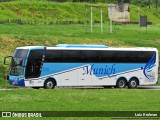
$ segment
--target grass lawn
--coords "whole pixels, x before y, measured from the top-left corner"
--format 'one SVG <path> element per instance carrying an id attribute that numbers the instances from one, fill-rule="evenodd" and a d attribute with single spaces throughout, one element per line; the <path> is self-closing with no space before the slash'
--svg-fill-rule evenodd
<path id="1" fill-rule="evenodd" d="M 36 90 L 32 89 L 24 90 L 14 90 L 0 91 L 1 94 L 0 99 L 1 100 L 0 105 L 1 106 L 0 110 L 3 111 L 9 110 L 13 111 L 17 110 L 22 111 L 29 111 L 33 110 L 34 111 L 38 110 L 39 111 L 43 110 L 46 111 L 77 111 L 75 110 L 84 111 L 116 111 L 114 110 L 121 111 L 154 111 L 159 110 L 160 106 L 160 101 L 159 103 L 160 98 L 158 90 L 143 90 L 115 89 L 76 89 L 58 88 L 60 89 L 48 90 L 44 89 Z"/>
<path id="2" fill-rule="evenodd" d="M 86 27 L 82 24 L 62 25 L 46 25 L 42 24 L 36 25 L 28 25 L 6 24 L 0 24 L 0 38 L 1 48 L 10 49 L 12 53 L 16 46 L 30 45 L 49 45 L 51 46 L 60 43 L 65 43 L 90 44 L 103 44 L 111 46 L 122 46 L 126 47 L 130 46 L 143 47 L 157 47 L 160 51 L 160 45 L 159 47 L 160 41 L 160 25 L 152 25 L 148 26 L 147 31 L 146 33 L 146 28 L 139 28 L 138 25 L 114 25 L 112 34 L 110 34 L 110 31 L 109 24 L 104 24 L 103 28 L 105 32 L 101 33 L 100 30 L 100 25 L 96 23 L 93 27 L 93 33 L 90 33 L 90 27 L 88 23 L 87 27 Z M 86 28 L 88 32 L 86 34 Z M 7 46 L 3 46 L 7 44 L 9 45 Z"/>
<path id="3" fill-rule="evenodd" d="M 159 91 L 157 90 L 140 90 L 134 89 L 136 90 L 122 89 L 72 89 L 60 88 L 62 89 L 47 90 L 43 89 L 37 90 L 32 89 L 18 90 L 14 90 L 0 91 L 1 96 L 0 97 L 1 102 L 0 103 L 0 111 L 159 111 L 160 105 L 159 98 L 160 100 Z"/>

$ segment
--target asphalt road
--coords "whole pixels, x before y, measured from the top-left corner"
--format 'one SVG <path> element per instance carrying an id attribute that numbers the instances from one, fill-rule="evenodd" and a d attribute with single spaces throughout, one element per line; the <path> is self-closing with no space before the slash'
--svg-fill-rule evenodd
<path id="1" fill-rule="evenodd" d="M 138 86 L 137 89 L 142 89 L 155 90 L 160 90 L 160 86 Z M 69 88 L 76 89 L 76 88 L 81 89 L 105 89 L 102 87 L 63 87 L 65 88 Z M 20 88 L 0 88 L 0 90 L 9 90 L 22 89 L 33 89 L 31 88 L 27 88 L 24 87 Z M 108 88 L 111 89 L 113 88 Z M 61 89 L 60 87 L 59 89 Z M 63 89 L 63 88 L 62 87 L 62 89 Z"/>
<path id="2" fill-rule="evenodd" d="M 138 89 L 151 89 L 156 90 L 160 90 L 160 86 L 138 86 Z"/>

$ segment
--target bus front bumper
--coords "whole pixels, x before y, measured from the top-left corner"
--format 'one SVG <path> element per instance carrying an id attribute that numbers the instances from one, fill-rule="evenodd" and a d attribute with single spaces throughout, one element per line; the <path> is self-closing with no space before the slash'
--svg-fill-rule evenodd
<path id="1" fill-rule="evenodd" d="M 9 76 L 9 82 L 11 85 L 20 86 L 25 86 L 24 79 L 24 77 L 17 76 L 19 77 L 15 76 Z"/>

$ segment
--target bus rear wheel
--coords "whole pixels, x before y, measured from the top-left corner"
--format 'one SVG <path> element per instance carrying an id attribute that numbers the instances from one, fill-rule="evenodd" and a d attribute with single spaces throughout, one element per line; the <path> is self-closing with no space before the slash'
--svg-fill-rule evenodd
<path id="1" fill-rule="evenodd" d="M 47 79 L 44 84 L 44 88 L 47 89 L 54 89 L 56 85 L 56 82 L 52 79 Z"/>
<path id="2" fill-rule="evenodd" d="M 116 84 L 116 88 L 125 88 L 127 84 L 126 80 L 124 78 L 120 78 L 120 80 L 119 78 Z"/>
<path id="3" fill-rule="evenodd" d="M 129 81 L 128 86 L 128 88 L 137 88 L 138 82 L 139 81 L 135 78 L 133 78 Z"/>

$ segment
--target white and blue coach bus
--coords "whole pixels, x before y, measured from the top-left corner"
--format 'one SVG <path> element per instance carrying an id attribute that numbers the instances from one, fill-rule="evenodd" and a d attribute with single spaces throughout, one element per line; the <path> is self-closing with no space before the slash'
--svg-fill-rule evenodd
<path id="1" fill-rule="evenodd" d="M 116 48 L 108 47 L 104 45 L 85 45 L 63 44 L 59 44 L 55 47 L 35 46 L 18 47 L 14 53 L 14 55 L 5 57 L 4 64 L 11 58 L 12 59 L 10 65 L 9 80 L 10 84 L 14 85 L 30 87 L 37 88 L 41 88 L 41 87 L 49 89 L 53 88 L 56 86 L 101 86 L 105 87 L 110 86 L 114 86 L 118 88 L 124 88 L 128 86 L 128 88 L 135 88 L 139 85 L 149 85 L 158 83 L 158 71 L 159 61 L 158 50 L 155 48 Z"/>

